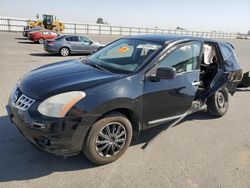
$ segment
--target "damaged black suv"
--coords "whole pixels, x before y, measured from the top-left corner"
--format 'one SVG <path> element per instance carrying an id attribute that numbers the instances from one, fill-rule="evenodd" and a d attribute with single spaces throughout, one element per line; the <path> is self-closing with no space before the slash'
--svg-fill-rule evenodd
<path id="1" fill-rule="evenodd" d="M 237 60 L 232 44 L 201 38 L 181 36 L 157 35 L 142 35 L 123 38 L 112 43 L 85 59 L 70 60 L 44 66 L 36 69 L 27 74 L 18 82 L 11 95 L 7 109 L 11 121 L 15 123 L 20 132 L 34 145 L 43 150 L 58 155 L 66 156 L 78 154 L 82 152 L 93 162 L 97 164 L 105 164 L 115 161 L 123 154 L 130 144 L 132 139 L 137 137 L 140 131 L 160 124 L 169 124 L 179 120 L 192 113 L 203 110 L 216 117 L 221 117 L 227 112 L 229 100 L 229 93 L 233 95 L 236 87 L 242 79 L 242 70 Z"/>

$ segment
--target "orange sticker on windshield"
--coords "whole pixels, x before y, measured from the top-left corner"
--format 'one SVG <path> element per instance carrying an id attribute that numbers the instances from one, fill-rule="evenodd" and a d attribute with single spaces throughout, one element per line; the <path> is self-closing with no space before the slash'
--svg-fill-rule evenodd
<path id="1" fill-rule="evenodd" d="M 124 53 L 128 51 L 129 49 L 129 47 L 125 46 L 123 48 L 122 46 L 119 50 L 120 53 Z"/>

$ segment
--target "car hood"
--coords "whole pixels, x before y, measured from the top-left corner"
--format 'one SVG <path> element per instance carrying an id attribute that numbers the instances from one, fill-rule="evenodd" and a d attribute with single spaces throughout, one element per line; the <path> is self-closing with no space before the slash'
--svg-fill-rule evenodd
<path id="1" fill-rule="evenodd" d="M 69 60 L 48 65 L 38 68 L 30 72 L 24 76 L 20 83 L 20 90 L 26 95 L 34 99 L 38 100 L 42 100 L 53 95 L 65 92 L 72 91 L 77 91 L 86 89 L 86 88 L 114 80 L 122 76 L 120 75 L 111 73 L 94 68 L 89 65 L 83 64 L 79 58 L 75 60 Z"/>

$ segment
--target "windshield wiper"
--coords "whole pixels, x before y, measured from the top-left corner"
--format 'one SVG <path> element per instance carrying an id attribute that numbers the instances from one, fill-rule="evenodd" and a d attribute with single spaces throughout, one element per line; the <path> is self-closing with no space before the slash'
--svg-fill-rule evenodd
<path id="1" fill-rule="evenodd" d="M 111 72 L 106 69 L 102 67 L 96 63 L 90 63 L 87 61 L 85 61 L 85 64 L 89 65 L 100 70 L 106 71 Z"/>

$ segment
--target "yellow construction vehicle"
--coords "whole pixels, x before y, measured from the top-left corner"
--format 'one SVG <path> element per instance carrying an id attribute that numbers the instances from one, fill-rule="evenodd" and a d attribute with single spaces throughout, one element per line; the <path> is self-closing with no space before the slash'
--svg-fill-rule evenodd
<path id="1" fill-rule="evenodd" d="M 29 29 L 37 27 L 41 27 L 41 29 L 48 29 L 58 33 L 61 33 L 65 28 L 64 23 L 61 22 L 55 18 L 54 17 L 53 15 L 49 15 L 43 14 L 43 20 L 31 21 L 30 19 L 28 22 L 28 26 L 24 29 Z"/>

